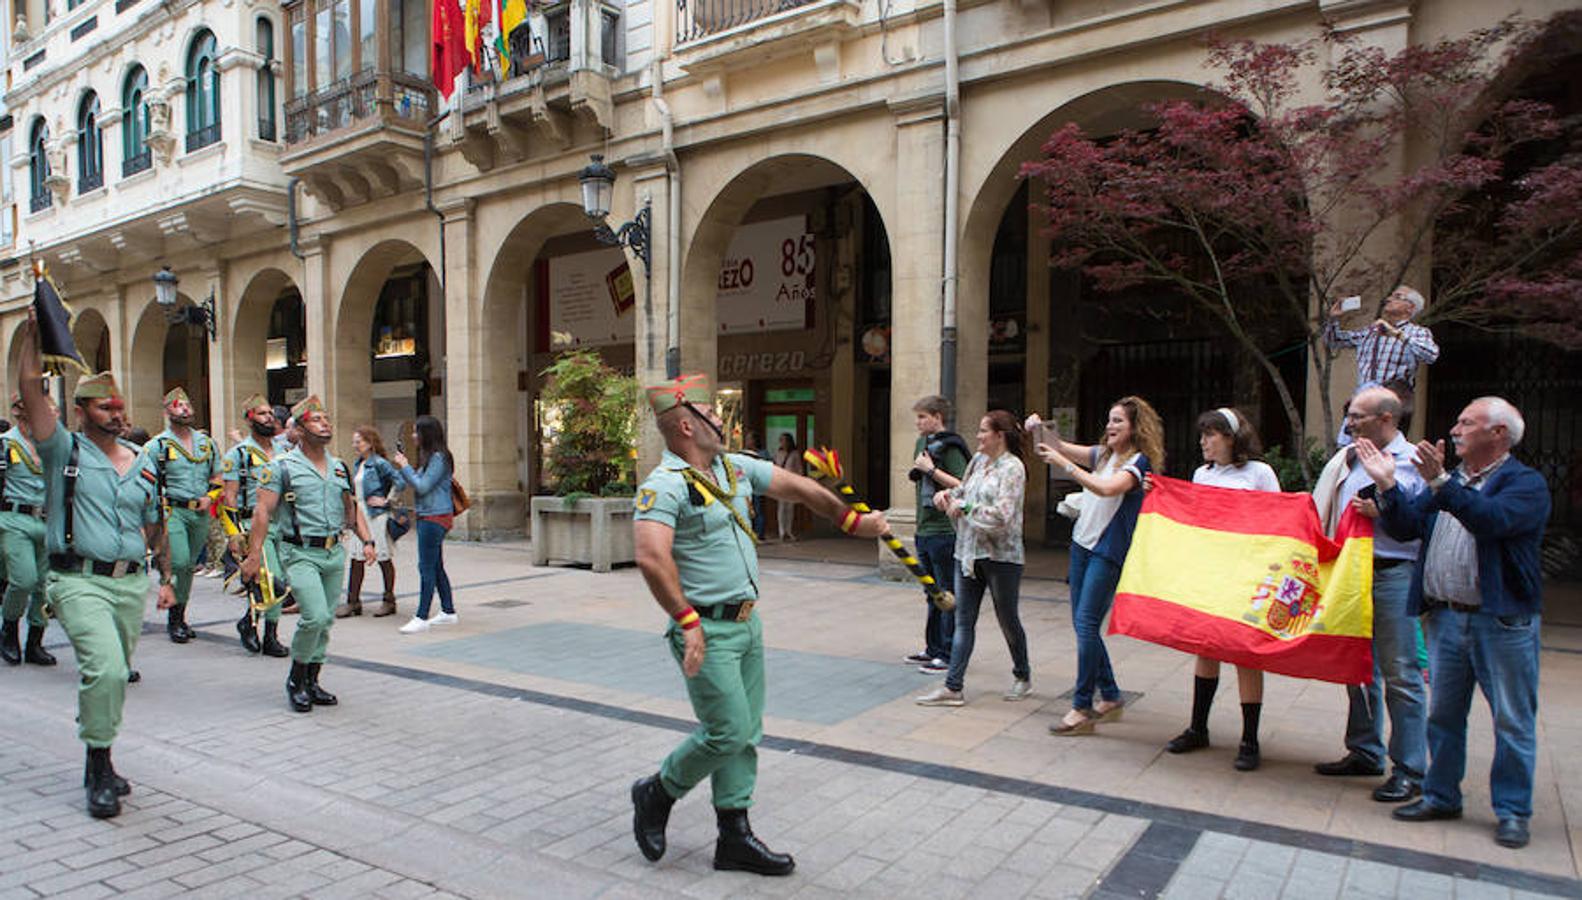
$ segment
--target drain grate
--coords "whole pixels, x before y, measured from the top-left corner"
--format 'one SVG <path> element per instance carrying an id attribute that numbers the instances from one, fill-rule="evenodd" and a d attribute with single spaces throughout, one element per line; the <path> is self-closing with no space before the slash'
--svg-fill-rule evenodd
<path id="1" fill-rule="evenodd" d="M 524 606 L 531 605 L 531 601 L 516 599 L 501 599 L 480 604 L 478 605 L 489 608 L 504 609 L 514 608 Z"/>

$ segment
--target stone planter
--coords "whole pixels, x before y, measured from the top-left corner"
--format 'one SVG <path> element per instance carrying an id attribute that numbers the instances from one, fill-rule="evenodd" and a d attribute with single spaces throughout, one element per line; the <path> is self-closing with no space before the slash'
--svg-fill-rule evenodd
<path id="1" fill-rule="evenodd" d="M 590 498 L 577 500 L 569 509 L 563 498 L 552 496 L 533 496 L 530 505 L 533 565 L 546 565 L 552 563 L 589 565 L 597 572 L 609 572 L 614 565 L 635 562 L 635 546 L 632 530 L 633 498 Z"/>

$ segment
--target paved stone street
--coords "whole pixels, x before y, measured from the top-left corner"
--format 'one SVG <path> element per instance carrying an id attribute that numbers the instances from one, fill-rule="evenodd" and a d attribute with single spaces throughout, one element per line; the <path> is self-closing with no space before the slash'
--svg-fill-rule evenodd
<path id="1" fill-rule="evenodd" d="M 75 686 L 69 647 L 51 630 L 61 667 L 0 670 L 0 833 L 0 898 L 50 896 L 445 897 L 865 896 L 988 897 L 1582 897 L 1575 850 L 1582 769 L 1573 759 L 1580 702 L 1558 688 L 1575 681 L 1582 659 L 1562 645 L 1545 654 L 1540 773 L 1533 846 L 1517 854 L 1493 845 L 1485 784 L 1490 741 L 1486 707 L 1475 710 L 1465 821 L 1405 827 L 1366 797 L 1370 781 L 1317 779 L 1310 763 L 1338 755 L 1343 697 L 1333 686 L 1270 678 L 1260 772 L 1230 770 L 1237 712 L 1227 684 L 1212 723 L 1216 748 L 1182 758 L 1160 752 L 1186 715 L 1190 660 L 1125 638 L 1111 643 L 1122 685 L 1142 695 L 1121 722 L 1090 738 L 1059 740 L 1046 735 L 1070 678 L 1072 641 L 1063 584 L 1031 564 L 1023 612 L 1033 649 L 1036 696 L 1015 705 L 998 699 L 1009 661 L 987 618 L 968 678 L 969 706 L 949 711 L 911 704 L 932 681 L 899 662 L 918 640 L 922 608 L 914 590 L 880 581 L 847 546 L 817 544 L 766 550 L 764 604 L 771 681 L 754 829 L 799 861 L 792 878 L 773 880 L 711 870 L 714 821 L 704 790 L 679 803 L 670 823 L 670 853 L 657 865 L 642 860 L 630 836 L 629 782 L 651 770 L 691 723 L 679 676 L 657 636 L 663 622 L 636 573 L 529 568 L 524 545 L 447 545 L 461 624 L 406 638 L 394 630 L 413 609 L 411 546 L 401 546 L 401 617 L 340 620 L 322 680 L 342 705 L 295 716 L 283 701 L 284 661 L 245 656 L 230 627 L 240 603 L 200 579 L 191 616 L 203 637 L 187 647 L 169 644 L 151 612 L 115 762 L 135 786 L 121 818 L 94 822 L 82 811 L 81 752 L 71 719 Z"/>

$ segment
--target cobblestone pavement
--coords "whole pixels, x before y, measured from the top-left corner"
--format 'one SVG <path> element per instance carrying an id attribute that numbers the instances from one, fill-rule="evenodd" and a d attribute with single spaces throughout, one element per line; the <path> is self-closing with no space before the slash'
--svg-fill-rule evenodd
<path id="1" fill-rule="evenodd" d="M 135 785 L 122 817 L 94 822 L 82 812 L 81 753 L 70 717 L 75 687 L 69 648 L 58 647 L 61 667 L 0 670 L 0 835 L 0 898 L 49 896 L 448 897 L 872 896 L 981 897 L 1483 897 L 1582 896 L 1575 877 L 1440 853 L 1436 837 L 1424 850 L 1191 809 L 1193 769 L 1178 774 L 1182 789 L 1152 804 L 1082 782 L 1019 773 L 1001 760 L 1003 736 L 974 745 L 983 759 L 903 740 L 843 741 L 857 722 L 888 734 L 887 717 L 916 714 L 938 730 L 955 721 L 912 706 L 906 680 L 840 640 L 803 643 L 789 624 L 771 657 L 771 703 L 753 826 L 773 846 L 796 854 L 797 874 L 780 880 L 711 870 L 713 819 L 704 790 L 678 804 L 670 826 L 670 853 L 658 865 L 644 862 L 632 844 L 627 786 L 653 767 L 690 725 L 673 665 L 626 665 L 633 654 L 662 652 L 657 639 L 639 640 L 652 617 L 632 575 L 527 569 L 518 549 L 452 544 L 448 552 L 464 624 L 403 642 L 392 631 L 403 617 L 339 622 L 323 679 L 342 705 L 296 716 L 284 705 L 284 662 L 242 655 L 227 620 L 237 607 L 205 581 L 193 608 L 203 639 L 176 647 L 151 625 L 136 658 L 145 680 L 132 687 L 115 763 Z M 766 591 L 886 594 L 852 571 L 766 564 Z M 1020 707 L 995 700 L 981 714 Z M 985 669 L 1000 664 L 985 640 Z M 1021 752 L 1053 753 L 1048 740 Z"/>

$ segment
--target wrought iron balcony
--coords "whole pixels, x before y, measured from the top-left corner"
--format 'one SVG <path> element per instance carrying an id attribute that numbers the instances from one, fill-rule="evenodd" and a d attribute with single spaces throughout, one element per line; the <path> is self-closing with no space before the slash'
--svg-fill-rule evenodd
<path id="1" fill-rule="evenodd" d="M 53 198 L 51 193 L 47 190 L 39 194 L 32 195 L 30 199 L 30 213 L 37 213 L 53 206 Z"/>
<path id="2" fill-rule="evenodd" d="M 258 137 L 262 140 L 272 142 L 276 140 L 276 123 L 275 116 L 263 116 L 258 118 Z"/>
<path id="3" fill-rule="evenodd" d="M 146 148 L 141 152 L 123 159 L 122 168 L 122 177 L 127 178 L 133 175 L 150 169 L 152 165 L 152 151 Z"/>
<path id="4" fill-rule="evenodd" d="M 397 118 L 422 122 L 431 117 L 435 105 L 432 86 L 426 79 L 403 72 L 382 73 L 370 69 L 334 83 L 310 94 L 289 100 L 285 107 L 285 139 L 288 144 L 299 143 L 319 135 L 328 134 L 380 115 L 381 107 Z"/>
<path id="5" fill-rule="evenodd" d="M 201 148 L 218 142 L 221 137 L 221 123 L 217 121 L 213 124 L 194 130 L 187 131 L 185 145 L 186 152 L 190 153 Z"/>
<path id="6" fill-rule="evenodd" d="M 809 5 L 817 0 L 676 0 L 676 40 L 678 44 L 696 40 L 788 10 Z"/>
<path id="7" fill-rule="evenodd" d="M 79 177 L 78 190 L 79 195 L 84 194 L 102 187 L 104 183 L 104 175 L 102 169 L 81 173 Z"/>

